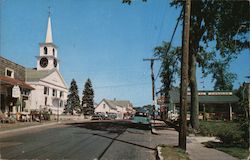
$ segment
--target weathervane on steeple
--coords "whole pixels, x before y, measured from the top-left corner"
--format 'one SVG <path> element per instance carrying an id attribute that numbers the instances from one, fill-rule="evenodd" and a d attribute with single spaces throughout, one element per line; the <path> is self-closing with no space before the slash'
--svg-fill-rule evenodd
<path id="1" fill-rule="evenodd" d="M 51 12 L 51 7 L 49 5 L 48 10 L 48 15 L 50 18 Z"/>

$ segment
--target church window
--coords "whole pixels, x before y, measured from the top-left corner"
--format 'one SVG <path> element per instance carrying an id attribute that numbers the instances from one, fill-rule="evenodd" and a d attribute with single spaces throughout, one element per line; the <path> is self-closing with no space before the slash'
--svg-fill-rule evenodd
<path id="1" fill-rule="evenodd" d="M 52 94 L 55 98 L 57 95 L 57 90 L 55 89 L 54 88 Z"/>
<path id="2" fill-rule="evenodd" d="M 49 95 L 49 88 L 48 87 L 44 87 L 44 93 L 45 95 Z"/>
<path id="3" fill-rule="evenodd" d="M 44 47 L 44 54 L 47 54 L 48 49 L 46 48 L 48 47 Z"/>
<path id="4" fill-rule="evenodd" d="M 59 106 L 62 107 L 63 107 L 63 101 L 61 99 L 59 102 Z"/>
<path id="5" fill-rule="evenodd" d="M 53 47 L 53 56 L 55 56 L 55 49 Z"/>
<path id="6" fill-rule="evenodd" d="M 104 105 L 103 103 L 103 109 L 107 108 L 106 107 L 105 103 Z"/>
<path id="7" fill-rule="evenodd" d="M 47 97 L 45 97 L 45 107 L 47 104 Z"/>
<path id="8" fill-rule="evenodd" d="M 63 97 L 63 93 L 64 92 L 60 91 L 60 98 Z"/>

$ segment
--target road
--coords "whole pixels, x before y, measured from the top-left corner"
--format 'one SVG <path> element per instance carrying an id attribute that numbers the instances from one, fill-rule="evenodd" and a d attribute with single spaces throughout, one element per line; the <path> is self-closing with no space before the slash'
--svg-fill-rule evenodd
<path id="1" fill-rule="evenodd" d="M 161 136 L 151 134 L 151 129 L 147 126 L 143 126 L 124 121 L 109 121 L 107 122 L 96 122 L 74 123 L 63 125 L 56 125 L 42 130 L 25 132 L 21 134 L 8 136 L 0 138 L 0 151 L 1 155 L 0 159 L 61 159 L 98 160 L 141 160 L 151 160 L 155 159 L 155 147 L 163 141 Z"/>

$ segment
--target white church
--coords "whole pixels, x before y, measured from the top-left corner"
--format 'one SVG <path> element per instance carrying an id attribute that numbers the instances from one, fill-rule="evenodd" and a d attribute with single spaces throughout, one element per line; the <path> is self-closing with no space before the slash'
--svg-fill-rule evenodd
<path id="1" fill-rule="evenodd" d="M 66 103 L 68 90 L 67 86 L 59 70 L 59 62 L 58 57 L 57 46 L 53 42 L 52 34 L 51 19 L 49 15 L 48 20 L 46 38 L 45 43 L 39 43 L 40 51 L 37 57 L 37 65 L 35 69 L 26 69 L 26 82 L 35 89 L 31 91 L 31 93 L 28 102 L 26 102 L 26 107 L 30 110 L 38 110 L 45 109 L 50 111 L 54 114 L 62 114 Z"/>

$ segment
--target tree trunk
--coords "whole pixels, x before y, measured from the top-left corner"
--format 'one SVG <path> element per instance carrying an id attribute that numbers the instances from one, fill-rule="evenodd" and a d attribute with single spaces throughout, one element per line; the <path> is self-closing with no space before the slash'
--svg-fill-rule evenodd
<path id="1" fill-rule="evenodd" d="M 199 109 L 198 92 L 197 88 L 196 73 L 196 55 L 193 53 L 191 53 L 190 58 L 190 81 L 191 95 L 190 118 L 191 127 L 195 130 L 198 130 L 199 126 L 199 119 L 198 121 Z"/>

